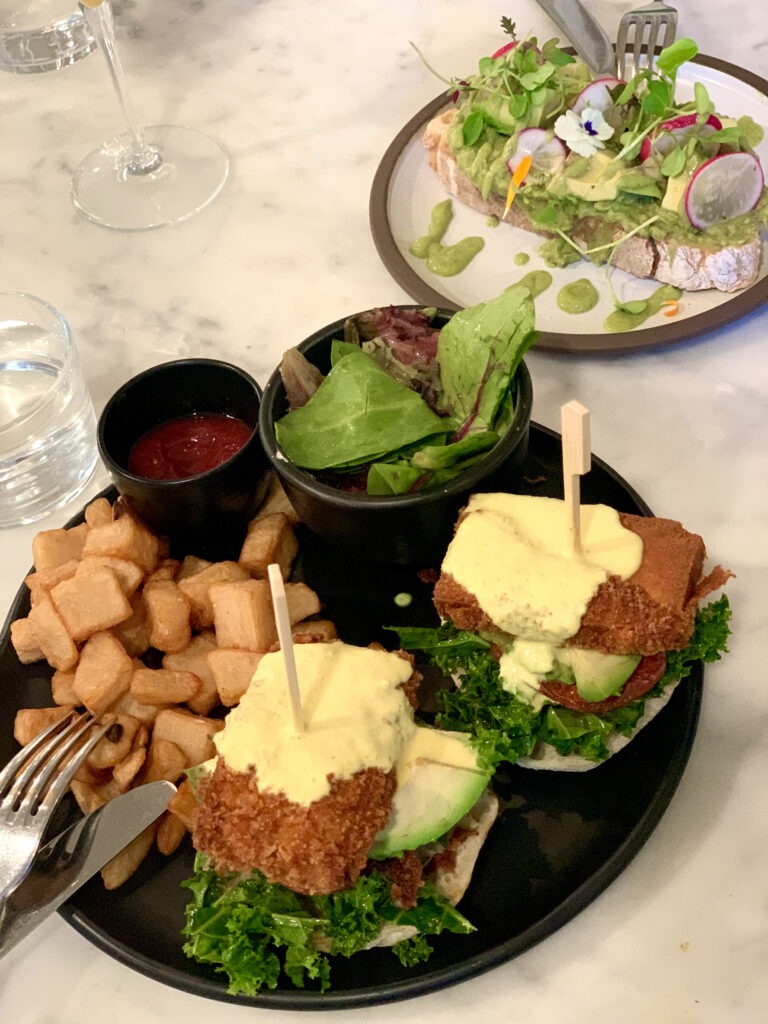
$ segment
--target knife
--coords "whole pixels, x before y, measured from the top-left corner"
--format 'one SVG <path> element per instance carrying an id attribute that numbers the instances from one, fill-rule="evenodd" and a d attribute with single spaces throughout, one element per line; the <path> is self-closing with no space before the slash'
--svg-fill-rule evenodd
<path id="1" fill-rule="evenodd" d="M 593 71 L 600 75 L 616 76 L 616 60 L 613 45 L 600 24 L 591 12 L 582 5 L 579 0 L 537 0 L 538 4 L 566 36 L 576 51 Z"/>
<path id="2" fill-rule="evenodd" d="M 13 893 L 0 903 L 0 958 L 6 954 L 147 827 L 165 810 L 177 787 L 164 780 L 140 786 L 112 800 L 65 830 L 41 849 L 29 874 Z"/>

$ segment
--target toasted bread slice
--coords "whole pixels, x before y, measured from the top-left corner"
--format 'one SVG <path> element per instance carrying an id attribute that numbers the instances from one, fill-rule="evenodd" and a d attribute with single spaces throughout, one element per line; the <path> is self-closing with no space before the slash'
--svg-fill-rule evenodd
<path id="1" fill-rule="evenodd" d="M 641 278 L 649 278 L 689 291 L 715 289 L 725 292 L 733 292 L 751 286 L 758 278 L 762 249 L 760 238 L 758 234 L 746 244 L 724 246 L 679 244 L 673 239 L 663 243 L 637 235 L 620 242 L 612 252 L 611 265 Z M 431 166 L 448 192 L 465 205 L 487 216 L 494 216 L 515 227 L 549 237 L 548 233 L 534 226 L 520 204 L 513 204 L 504 217 L 505 198 L 492 192 L 486 199 L 458 166 L 449 146 L 448 132 L 456 113 L 455 108 L 440 113 L 427 124 L 422 139 Z M 605 228 L 598 216 L 584 218 L 577 223 L 573 232 L 574 241 L 583 248 L 588 248 L 600 228 Z M 613 234 L 613 239 L 620 239 L 624 233 L 618 226 Z M 601 242 L 607 241 L 605 231 L 600 231 Z"/>

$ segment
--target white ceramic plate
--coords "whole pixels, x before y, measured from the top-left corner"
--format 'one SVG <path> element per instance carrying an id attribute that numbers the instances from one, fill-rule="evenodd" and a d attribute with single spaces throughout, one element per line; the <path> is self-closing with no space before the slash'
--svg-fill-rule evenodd
<path id="1" fill-rule="evenodd" d="M 424 125 L 438 112 L 449 105 L 443 93 L 410 120 L 389 146 L 374 179 L 370 202 L 371 229 L 379 254 L 393 277 L 417 302 L 454 310 L 494 297 L 531 270 L 548 269 L 537 254 L 541 237 L 506 225 L 488 226 L 486 217 L 454 201 L 454 218 L 445 237 L 446 245 L 473 234 L 484 238 L 485 246 L 464 271 L 450 278 L 435 275 L 408 251 L 412 242 L 427 231 L 431 209 L 447 196 L 435 173 L 429 168 L 421 140 Z M 761 277 L 751 288 L 730 295 L 712 290 L 683 294 L 676 317 L 666 317 L 662 312 L 649 319 L 643 327 L 624 333 L 607 333 L 602 326 L 613 305 L 604 270 L 585 260 L 566 268 L 550 270 L 554 283 L 536 299 L 537 328 L 541 333 L 537 347 L 577 353 L 634 349 L 673 343 L 701 336 L 742 316 L 768 301 L 768 236 L 764 232 Z M 767 136 L 757 149 L 764 168 L 768 168 L 768 80 L 714 58 L 700 55 L 679 71 L 677 96 L 684 100 L 692 98 L 694 81 L 704 84 L 719 113 L 738 117 L 746 114 L 767 129 Z M 591 312 L 575 315 L 562 312 L 555 303 L 559 289 L 570 282 L 585 277 L 594 283 L 601 300 Z M 659 285 L 613 269 L 610 281 L 621 301 L 648 297 Z M 513 256 L 525 252 L 530 258 L 526 266 L 515 266 Z"/>

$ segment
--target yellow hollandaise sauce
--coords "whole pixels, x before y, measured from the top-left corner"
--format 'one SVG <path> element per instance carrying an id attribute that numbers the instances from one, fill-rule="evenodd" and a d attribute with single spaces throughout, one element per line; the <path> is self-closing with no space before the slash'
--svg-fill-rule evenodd
<path id="1" fill-rule="evenodd" d="M 306 806 L 330 793 L 331 777 L 347 778 L 366 768 L 396 769 L 400 784 L 407 778 L 415 762 L 424 759 L 475 769 L 477 757 L 464 738 L 415 726 L 411 705 L 401 687 L 413 671 L 408 661 L 390 652 L 353 646 L 339 642 L 298 644 L 294 650 L 305 729 L 299 731 L 295 728 L 283 657 L 279 651 L 263 656 L 247 692 L 227 716 L 225 728 L 213 738 L 219 755 L 233 771 L 257 771 L 259 788 L 264 792 L 282 793 L 294 802 Z"/>
<path id="2" fill-rule="evenodd" d="M 476 597 L 481 608 L 501 631 L 526 639 L 556 643 L 574 635 L 598 586 L 611 574 L 626 580 L 636 572 L 642 560 L 642 539 L 621 525 L 617 511 L 605 505 L 581 505 L 581 555 L 575 555 L 567 506 L 561 499 L 497 493 L 473 495 L 444 558 L 442 569 Z"/>

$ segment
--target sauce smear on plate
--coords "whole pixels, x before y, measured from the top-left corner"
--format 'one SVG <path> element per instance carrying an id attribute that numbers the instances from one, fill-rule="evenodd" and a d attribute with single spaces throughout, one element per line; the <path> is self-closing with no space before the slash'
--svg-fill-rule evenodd
<path id="1" fill-rule="evenodd" d="M 157 480 L 177 480 L 193 477 L 215 468 L 238 452 L 247 443 L 254 430 L 237 417 L 218 413 L 195 413 L 161 423 L 144 434 L 134 445 L 129 455 L 128 470 L 135 475 Z"/>

